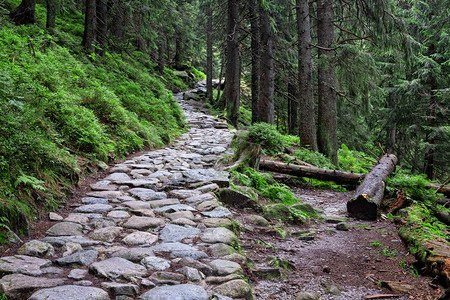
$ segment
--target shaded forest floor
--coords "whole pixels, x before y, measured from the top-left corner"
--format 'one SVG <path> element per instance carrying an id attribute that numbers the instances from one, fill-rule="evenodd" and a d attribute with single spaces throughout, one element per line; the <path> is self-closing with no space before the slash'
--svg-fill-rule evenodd
<path id="1" fill-rule="evenodd" d="M 367 222 L 349 219 L 345 222 L 349 227 L 349 231 L 337 230 L 337 223 L 347 216 L 346 203 L 352 192 L 338 192 L 330 190 L 316 190 L 306 185 L 296 186 L 291 182 L 290 186 L 297 196 L 301 197 L 303 201 L 322 211 L 322 219 L 299 226 L 272 223 L 272 228 L 252 226 L 246 223 L 245 216 L 251 211 L 232 211 L 243 225 L 240 238 L 242 247 L 254 267 L 252 282 L 256 299 L 310 299 L 298 297 L 299 293 L 305 297 L 310 293 L 314 293 L 322 299 L 362 299 L 370 295 L 390 294 L 401 295 L 395 299 L 438 299 L 442 292 L 430 276 L 418 276 L 417 270 L 414 266 L 415 258 L 410 255 L 397 234 L 398 226 L 391 220 L 379 220 L 375 222 Z M 398 284 L 397 290 L 386 288 L 392 281 Z M 275 272 L 271 267 L 281 267 L 281 277 Z"/>

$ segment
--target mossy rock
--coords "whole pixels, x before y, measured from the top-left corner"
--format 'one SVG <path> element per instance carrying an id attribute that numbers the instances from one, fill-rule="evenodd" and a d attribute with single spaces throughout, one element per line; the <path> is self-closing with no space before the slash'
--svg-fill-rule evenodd
<path id="1" fill-rule="evenodd" d="M 302 204 L 295 204 L 290 207 L 293 209 L 299 210 L 307 214 L 312 217 L 313 217 L 317 216 L 317 212 L 310 204 L 304 203 L 300 203 Z"/>
<path id="2" fill-rule="evenodd" d="M 288 221 L 292 219 L 291 211 L 289 207 L 283 204 L 272 204 L 274 205 L 270 205 L 266 206 L 264 216 L 269 219 L 276 219 L 281 220 Z"/>
<path id="3" fill-rule="evenodd" d="M 220 201 L 229 205 L 239 208 L 245 208 L 250 207 L 259 210 L 260 208 L 258 202 L 258 197 L 256 193 L 250 188 L 246 187 L 235 187 L 238 189 L 230 188 L 224 188 L 219 190 L 216 194 Z"/>

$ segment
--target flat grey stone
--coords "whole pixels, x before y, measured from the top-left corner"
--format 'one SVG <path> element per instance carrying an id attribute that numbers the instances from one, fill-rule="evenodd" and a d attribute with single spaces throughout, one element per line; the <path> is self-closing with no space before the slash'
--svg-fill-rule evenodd
<path id="1" fill-rule="evenodd" d="M 78 223 L 83 225 L 87 225 L 88 221 L 89 223 L 89 218 L 80 214 L 69 214 L 69 216 L 63 221 L 67 222 Z"/>
<path id="2" fill-rule="evenodd" d="M 149 202 L 151 208 L 155 208 L 171 205 L 181 204 L 179 200 L 174 198 L 169 198 L 171 199 L 155 200 Z"/>
<path id="3" fill-rule="evenodd" d="M 232 261 L 218 259 L 209 263 L 214 273 L 219 276 L 224 276 L 235 273 L 239 274 L 243 274 L 243 270 L 241 266 L 237 263 Z"/>
<path id="4" fill-rule="evenodd" d="M 151 256 L 147 256 L 141 260 L 141 264 L 145 266 L 147 269 L 151 270 L 155 270 L 160 271 L 168 269 L 171 266 L 170 261 L 167 260 L 159 257 Z"/>
<path id="5" fill-rule="evenodd" d="M 183 226 L 187 225 L 195 228 L 196 224 L 192 219 L 182 218 L 177 218 L 179 219 L 174 219 L 172 222 L 173 224 Z"/>
<path id="6" fill-rule="evenodd" d="M 155 214 L 153 210 L 151 209 L 136 209 L 138 210 L 133 210 L 133 212 L 135 215 L 142 216 L 151 217 L 155 217 Z"/>
<path id="7" fill-rule="evenodd" d="M 208 218 L 201 220 L 201 222 L 208 227 L 227 227 L 231 225 L 232 223 L 230 219 L 226 218 Z"/>
<path id="8" fill-rule="evenodd" d="M 42 242 L 47 242 L 53 245 L 54 246 L 61 247 L 65 244 L 69 242 L 71 243 L 75 243 L 79 244 L 83 247 L 85 247 L 97 245 L 101 243 L 100 241 L 96 241 L 89 239 L 86 238 L 82 236 L 60 236 L 58 237 L 46 237 L 40 240 L 44 241 Z"/>
<path id="9" fill-rule="evenodd" d="M 205 252 L 195 249 L 190 251 L 182 250 L 172 251 L 171 253 L 171 257 L 174 258 L 184 258 L 186 257 L 191 258 L 197 260 L 201 259 L 208 258 L 208 256 Z"/>
<path id="10" fill-rule="evenodd" d="M 25 255 L 39 257 L 49 256 L 53 256 L 54 254 L 54 249 L 52 245 L 48 243 L 37 240 L 33 240 L 33 241 L 28 242 L 23 245 L 18 249 L 17 253 L 20 255 Z"/>
<path id="11" fill-rule="evenodd" d="M 172 284 L 170 285 L 180 284 L 185 278 L 186 277 L 182 274 L 177 273 L 162 271 L 155 271 L 148 279 L 159 285 L 164 284 Z"/>
<path id="12" fill-rule="evenodd" d="M 184 199 L 185 203 L 191 205 L 197 205 L 203 202 L 213 200 L 217 200 L 217 199 L 213 194 L 209 193 L 205 193 L 198 196 L 195 196 Z"/>
<path id="13" fill-rule="evenodd" d="M 139 187 L 148 188 L 152 189 L 156 187 L 156 186 L 159 181 L 157 178 L 148 178 L 144 179 L 135 179 L 128 181 L 122 183 L 133 187 Z"/>
<path id="14" fill-rule="evenodd" d="M 113 242 L 116 237 L 122 232 L 123 228 L 121 227 L 114 226 L 110 226 L 108 227 L 101 228 L 95 230 L 89 234 L 89 238 L 94 239 L 92 240 L 97 240 L 105 242 Z"/>
<path id="15" fill-rule="evenodd" d="M 104 198 L 89 197 L 85 197 L 81 199 L 83 204 L 108 204 L 109 202 L 109 200 Z"/>
<path id="16" fill-rule="evenodd" d="M 191 206 L 184 204 L 178 204 L 174 205 L 171 205 L 158 208 L 155 209 L 155 211 L 162 213 L 170 213 L 182 211 L 195 211 L 195 209 Z"/>
<path id="17" fill-rule="evenodd" d="M 75 208 L 74 212 L 87 213 L 98 213 L 100 214 L 105 213 L 111 210 L 112 210 L 113 207 L 111 205 L 105 204 L 88 204 L 90 205 L 85 205 Z"/>
<path id="18" fill-rule="evenodd" d="M 123 195 L 123 192 L 119 191 L 95 191 L 93 192 L 88 192 L 86 195 L 88 196 L 101 198 L 114 199 L 118 198 L 118 197 Z"/>
<path id="19" fill-rule="evenodd" d="M 226 208 L 222 206 L 218 206 L 220 207 L 217 207 L 213 210 L 209 212 L 202 212 L 203 215 L 213 218 L 221 218 L 225 217 L 228 218 L 232 218 L 232 213 Z"/>
<path id="20" fill-rule="evenodd" d="M 202 280 L 202 277 L 197 269 L 190 267 L 185 266 L 181 268 L 176 271 L 184 275 L 188 281 L 190 281 L 194 282 Z"/>
<path id="21" fill-rule="evenodd" d="M 110 300 L 108 293 L 101 289 L 93 287 L 88 287 L 72 285 L 65 285 L 52 288 L 44 289 L 38 291 L 33 294 L 28 300 L 85 300 Z"/>
<path id="22" fill-rule="evenodd" d="M 209 200 L 211 201 L 206 201 L 201 203 L 197 205 L 197 210 L 205 212 L 210 211 L 220 206 L 217 200 Z"/>
<path id="23" fill-rule="evenodd" d="M 54 236 L 60 236 L 75 235 L 79 235 L 81 234 L 83 230 L 83 226 L 81 224 L 69 222 L 59 222 L 61 223 L 57 223 L 50 228 L 46 231 L 46 234 Z"/>
<path id="24" fill-rule="evenodd" d="M 52 212 L 50 212 L 49 215 L 49 220 L 52 221 L 62 221 L 63 219 L 63 217 L 56 213 Z"/>
<path id="25" fill-rule="evenodd" d="M 117 279 L 122 278 L 127 280 L 131 280 L 142 277 L 146 275 L 147 271 L 145 267 L 131 262 L 125 259 L 118 257 L 113 257 L 108 259 L 91 264 L 89 268 L 90 272 L 98 276 L 103 277 L 110 279 Z"/>
<path id="26" fill-rule="evenodd" d="M 163 219 L 159 218 L 149 217 L 145 217 L 133 216 L 127 220 L 122 226 L 125 228 L 136 229 L 141 230 L 145 230 L 163 225 L 165 223 Z"/>
<path id="27" fill-rule="evenodd" d="M 139 290 L 138 286 L 134 284 L 128 284 L 112 282 L 103 282 L 101 285 L 111 291 L 112 293 L 115 297 L 123 295 L 127 296 L 134 297 L 138 294 Z M 120 298 L 115 298 L 118 299 L 122 299 Z"/>
<path id="28" fill-rule="evenodd" d="M 107 217 L 117 219 L 123 219 L 131 217 L 129 216 L 131 215 L 127 212 L 122 210 L 113 210 L 115 211 L 110 211 L 107 215 Z"/>
<path id="29" fill-rule="evenodd" d="M 150 247 L 151 250 L 160 252 L 164 252 L 183 251 L 197 251 L 197 249 L 193 247 L 182 243 L 176 242 L 174 243 L 163 243 Z"/>
<path id="30" fill-rule="evenodd" d="M 131 179 L 126 173 L 122 173 L 116 172 L 118 173 L 113 173 L 106 177 L 105 180 L 107 180 L 117 184 L 123 184 L 123 183 L 131 180 Z"/>
<path id="31" fill-rule="evenodd" d="M 269 222 L 263 217 L 258 215 L 249 215 L 245 217 L 247 221 L 251 223 L 252 224 L 259 226 L 263 226 L 265 227 L 269 226 Z"/>
<path id="32" fill-rule="evenodd" d="M 83 251 L 79 251 L 67 256 L 57 259 L 56 262 L 61 265 L 79 264 L 84 266 L 88 266 L 96 260 L 98 256 L 98 251 L 94 250 L 85 250 Z"/>
<path id="33" fill-rule="evenodd" d="M 197 190 L 186 190 L 183 189 L 179 190 L 172 190 L 169 192 L 169 196 L 172 197 L 180 199 L 184 199 L 189 198 L 194 196 L 198 196 L 202 194 L 202 192 Z"/>
<path id="34" fill-rule="evenodd" d="M 63 279 L 51 279 L 43 277 L 36 277 L 20 274 L 12 274 L 3 276 L 0 280 L 0 286 L 2 291 L 7 297 L 16 299 L 19 298 L 22 293 L 28 292 L 34 289 L 38 288 L 42 288 L 51 287 L 63 284 L 65 280 Z"/>
<path id="35" fill-rule="evenodd" d="M 103 184 L 98 183 L 94 184 L 91 184 L 90 187 L 92 190 L 97 191 L 116 191 L 118 188 L 118 186 L 113 184 Z"/>
<path id="36" fill-rule="evenodd" d="M 6 274 L 13 273 L 19 273 L 27 275 L 38 276 L 42 275 L 43 273 L 42 269 L 51 265 L 51 261 L 47 259 L 38 258 L 30 256 L 22 255 L 16 255 L 14 256 L 0 257 L 0 273 Z"/>
<path id="37" fill-rule="evenodd" d="M 218 184 L 222 182 L 228 182 L 229 173 L 225 171 L 217 171 L 213 169 L 192 169 L 187 171 L 183 172 L 183 176 L 185 177 L 187 182 L 206 182 L 208 181 L 218 183 Z"/>
<path id="38" fill-rule="evenodd" d="M 74 281 L 73 283 L 74 285 L 85 286 L 91 286 L 93 284 L 92 281 L 86 280 L 81 280 L 79 281 Z"/>
<path id="39" fill-rule="evenodd" d="M 180 284 L 182 285 L 166 286 L 162 286 L 156 287 L 145 293 L 141 295 L 138 299 L 141 300 L 168 300 L 166 299 L 175 300 L 208 300 L 208 295 L 204 288 L 200 286 L 196 285 L 188 284 Z"/>
<path id="40" fill-rule="evenodd" d="M 212 183 L 200 187 L 195 190 L 199 191 L 203 193 L 212 192 L 218 191 L 219 187 L 216 183 Z"/>
<path id="41" fill-rule="evenodd" d="M 129 260 L 133 262 L 140 262 L 143 258 L 151 256 L 155 256 L 154 255 L 153 251 L 149 248 L 130 248 L 126 249 L 120 250 L 112 254 L 112 257 L 120 257 Z"/>
<path id="42" fill-rule="evenodd" d="M 130 234 L 123 238 L 123 242 L 129 245 L 137 245 L 148 244 L 152 244 L 158 241 L 158 236 L 154 234 L 148 232 L 144 232 L 138 231 Z"/>
<path id="43" fill-rule="evenodd" d="M 204 242 L 209 243 L 222 243 L 226 244 L 231 245 L 237 241 L 237 238 L 235 234 L 231 231 L 227 229 L 222 227 L 217 227 L 219 228 L 208 228 L 200 235 L 200 239 Z"/>
<path id="44" fill-rule="evenodd" d="M 126 201 L 128 202 L 124 202 L 122 205 L 130 208 L 133 210 L 146 209 L 150 209 L 150 204 L 149 202 L 139 201 Z"/>
<path id="45" fill-rule="evenodd" d="M 151 189 L 141 188 L 133 188 L 128 191 L 129 193 L 143 201 L 147 201 L 164 199 L 168 197 L 166 194 L 162 192 L 155 192 L 155 191 Z"/>
<path id="46" fill-rule="evenodd" d="M 193 238 L 197 236 L 201 232 L 199 228 L 185 227 L 180 226 L 178 225 L 168 224 L 160 231 L 159 235 L 160 239 L 164 242 L 178 242 L 186 238 Z"/>
<path id="47" fill-rule="evenodd" d="M 62 256 L 64 257 L 72 254 L 78 251 L 82 251 L 83 249 L 83 248 L 80 244 L 76 243 L 68 242 L 61 247 L 61 251 L 63 252 Z"/>
<path id="48" fill-rule="evenodd" d="M 126 173 L 130 171 L 131 170 L 129 166 L 125 164 L 118 164 L 108 170 L 110 171 L 108 172 L 113 173 Z"/>
<path id="49" fill-rule="evenodd" d="M 188 267 L 194 268 L 198 270 L 207 276 L 211 275 L 212 273 L 212 269 L 210 266 L 199 261 L 188 257 L 185 257 L 178 261 L 178 265 L 182 266 L 183 267 L 187 266 Z"/>
<path id="50" fill-rule="evenodd" d="M 91 221 L 91 225 L 96 229 L 100 229 L 108 227 L 115 227 L 116 223 L 114 220 L 115 219 L 106 219 L 103 218 L 99 219 L 95 219 Z"/>
<path id="51" fill-rule="evenodd" d="M 77 280 L 81 280 L 81 279 L 85 278 L 88 273 L 88 270 L 80 269 L 72 269 L 69 274 L 68 277 L 68 278 Z"/>

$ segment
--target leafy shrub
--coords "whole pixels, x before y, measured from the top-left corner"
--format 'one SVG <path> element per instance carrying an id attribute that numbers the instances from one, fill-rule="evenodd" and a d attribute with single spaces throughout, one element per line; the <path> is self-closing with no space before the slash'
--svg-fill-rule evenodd
<path id="1" fill-rule="evenodd" d="M 251 168 L 244 168 L 241 172 L 233 171 L 233 178 L 241 184 L 255 189 L 262 195 L 275 202 L 279 202 L 286 205 L 290 205 L 294 204 L 299 203 L 299 199 L 291 192 L 287 186 L 283 184 L 277 183 L 269 173 L 260 173 L 255 170 Z"/>
<path id="2" fill-rule="evenodd" d="M 249 137 L 252 142 L 257 143 L 261 145 L 262 151 L 265 155 L 274 155 L 283 151 L 286 144 L 285 140 L 282 134 L 278 132 L 275 126 L 271 124 L 265 123 L 257 123 L 248 128 Z"/>
<path id="3" fill-rule="evenodd" d="M 338 155 L 339 165 L 342 170 L 351 172 L 360 173 L 364 174 L 369 172 L 372 168 L 375 162 L 369 157 L 365 153 L 353 150 L 349 150 L 349 148 L 345 144 L 341 144 L 341 149 L 338 150 Z"/>
<path id="4" fill-rule="evenodd" d="M 298 159 L 313 165 L 320 168 L 333 169 L 337 168 L 331 162 L 328 158 L 325 157 L 322 153 L 316 152 L 303 148 L 294 151 L 294 157 L 298 158 Z"/>

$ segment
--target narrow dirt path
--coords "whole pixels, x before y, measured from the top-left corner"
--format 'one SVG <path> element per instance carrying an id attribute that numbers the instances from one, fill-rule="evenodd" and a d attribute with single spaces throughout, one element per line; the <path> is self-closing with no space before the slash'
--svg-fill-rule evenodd
<path id="1" fill-rule="evenodd" d="M 375 222 L 363 222 L 347 218 L 346 203 L 350 196 L 351 192 L 338 192 L 330 190 L 315 190 L 308 187 L 291 185 L 295 194 L 322 212 L 322 219 L 299 226 L 272 223 L 272 228 L 279 228 L 275 230 L 252 226 L 248 223 L 244 214 L 234 214 L 244 223 L 240 241 L 254 267 L 253 289 L 256 299 L 281 299 L 285 300 L 316 299 L 364 299 L 365 295 L 396 294 L 395 299 L 438 299 L 441 291 L 431 277 L 417 276 L 410 265 L 416 261 L 405 248 L 397 233 L 397 225 L 390 220 L 379 220 Z M 280 271 L 280 276 L 276 275 L 276 271 L 269 268 L 277 267 Z M 387 288 L 390 283 L 394 290 Z"/>

